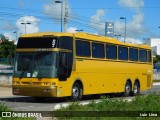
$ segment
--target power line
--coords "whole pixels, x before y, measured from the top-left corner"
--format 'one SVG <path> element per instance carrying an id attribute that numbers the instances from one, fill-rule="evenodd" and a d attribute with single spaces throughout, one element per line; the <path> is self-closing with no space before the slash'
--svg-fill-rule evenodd
<path id="1" fill-rule="evenodd" d="M 19 9 L 15 7 L 12 7 L 4 6 L 0 4 L 1 8 L 5 8 L 6 9 L 2 9 L 0 10 L 4 12 L 1 12 L 2 17 L 3 16 L 6 16 L 11 17 L 9 16 L 15 17 L 19 17 L 17 16 L 21 17 L 25 15 L 24 14 L 23 12 L 25 11 L 31 14 L 33 12 L 36 14 L 32 15 L 30 16 L 34 16 L 44 21 L 52 20 L 50 19 L 54 17 L 47 17 L 43 14 L 42 16 L 42 12 L 41 12 L 37 9 L 30 9 L 22 8 L 24 9 Z M 101 23 L 98 21 L 92 21 L 88 20 L 88 18 L 85 19 L 84 16 L 80 17 L 79 15 L 77 18 L 77 15 L 70 15 L 69 13 L 69 20 L 70 18 L 71 22 L 78 23 L 79 23 L 80 27 L 82 25 L 88 28 L 89 29 L 100 30 L 98 31 L 103 30 L 101 27 L 96 27 L 99 25 L 101 25 L 105 23 L 104 21 L 100 21 L 103 22 Z M 133 31 L 131 27 L 131 31 L 130 28 L 128 28 L 127 32 L 132 32 L 141 34 L 145 34 L 152 35 L 151 33 L 147 33 L 142 31 Z M 160 7 L 121 7 L 124 8 L 160 8 Z M 70 8 L 73 9 L 105 9 L 103 8 Z M 57 12 L 56 13 L 57 16 L 61 15 L 59 14 L 61 13 L 57 13 L 59 11 L 51 11 L 47 13 L 49 14 L 53 12 Z M 60 22 L 60 19 L 59 18 L 55 18 L 54 19 L 56 22 Z M 120 8 L 115 8 L 109 7 L 111 8 L 104 8 L 107 9 L 122 9 L 119 7 Z M 48 23 L 50 22 L 44 22 L 40 21 L 43 23 L 49 24 L 53 24 L 52 22 Z M 122 28 L 114 27 L 119 30 L 123 30 L 123 28 Z M 16 12 L 11 12 L 11 10 L 18 11 L 18 13 Z M 92 26 L 91 26 L 88 24 L 92 24 Z M 73 23 L 69 23 L 71 24 Z"/>
<path id="2" fill-rule="evenodd" d="M 70 8 L 73 9 L 88 10 L 99 9 L 119 9 L 117 10 L 122 9 L 134 9 L 138 8 L 139 9 L 157 9 L 158 8 L 159 10 L 160 6 L 154 6 L 152 7 L 108 7 L 94 8 Z"/>

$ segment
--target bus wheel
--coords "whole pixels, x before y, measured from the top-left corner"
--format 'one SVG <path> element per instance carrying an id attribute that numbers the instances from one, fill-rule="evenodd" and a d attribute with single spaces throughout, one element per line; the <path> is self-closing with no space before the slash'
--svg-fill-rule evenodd
<path id="1" fill-rule="evenodd" d="M 135 96 L 139 95 L 140 91 L 140 87 L 137 81 L 134 83 L 133 95 Z"/>
<path id="2" fill-rule="evenodd" d="M 78 83 L 76 83 L 73 85 L 72 92 L 71 100 L 76 101 L 80 100 L 82 97 L 82 89 Z"/>
<path id="3" fill-rule="evenodd" d="M 127 81 L 125 87 L 124 96 L 127 97 L 131 95 L 131 85 L 129 81 Z"/>

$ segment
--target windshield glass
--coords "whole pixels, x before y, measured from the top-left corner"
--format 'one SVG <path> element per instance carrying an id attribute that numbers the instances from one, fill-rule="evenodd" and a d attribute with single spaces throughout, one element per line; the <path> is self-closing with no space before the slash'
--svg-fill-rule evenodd
<path id="1" fill-rule="evenodd" d="M 14 73 L 14 77 L 20 77 L 18 78 L 28 77 L 32 77 L 43 78 L 41 77 L 49 78 L 53 78 L 57 77 L 57 67 L 56 62 L 57 56 L 57 52 L 40 52 L 28 53 L 30 52 L 23 53 L 21 52 L 16 54 L 15 62 Z"/>

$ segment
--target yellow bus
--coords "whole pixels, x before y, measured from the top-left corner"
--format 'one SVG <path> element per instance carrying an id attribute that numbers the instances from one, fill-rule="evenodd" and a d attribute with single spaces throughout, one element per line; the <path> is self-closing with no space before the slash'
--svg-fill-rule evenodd
<path id="1" fill-rule="evenodd" d="M 146 45 L 130 44 L 121 42 L 116 39 L 103 36 L 100 36 L 82 32 L 78 33 L 68 33 L 46 32 L 41 32 L 43 33 L 38 33 L 22 35 L 18 40 L 15 58 L 14 71 L 12 85 L 13 95 L 32 96 L 36 98 L 51 97 L 69 97 L 73 100 L 77 100 L 81 99 L 83 95 L 99 94 L 112 93 L 124 93 L 125 96 L 138 95 L 142 91 L 149 90 L 152 86 L 153 67 L 152 58 L 152 51 L 151 47 Z"/>

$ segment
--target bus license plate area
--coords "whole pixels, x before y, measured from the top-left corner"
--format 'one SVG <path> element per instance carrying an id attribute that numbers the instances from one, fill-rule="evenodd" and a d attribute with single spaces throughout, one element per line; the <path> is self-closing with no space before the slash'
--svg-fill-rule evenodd
<path id="1" fill-rule="evenodd" d="M 13 94 L 20 94 L 20 90 L 17 88 L 13 88 Z"/>

